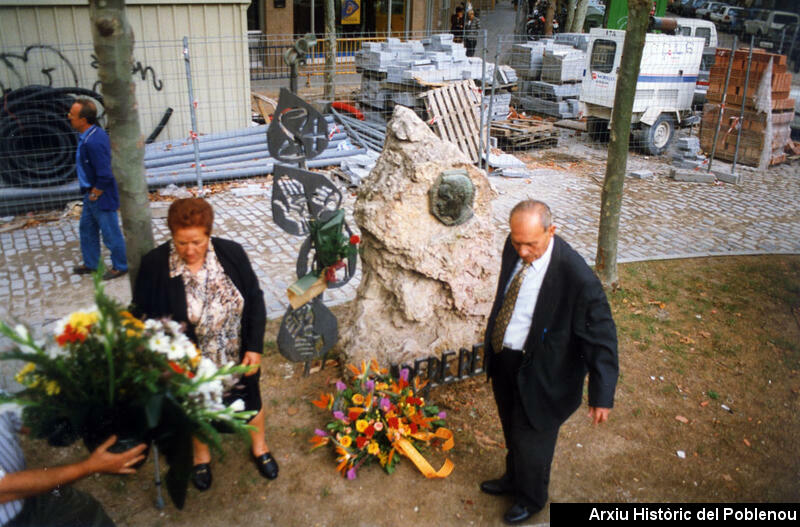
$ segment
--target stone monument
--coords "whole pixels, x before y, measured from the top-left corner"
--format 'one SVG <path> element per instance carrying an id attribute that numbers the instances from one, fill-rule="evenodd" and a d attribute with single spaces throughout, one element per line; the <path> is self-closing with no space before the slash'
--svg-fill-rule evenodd
<path id="1" fill-rule="evenodd" d="M 456 145 L 440 140 L 413 111 L 397 105 L 388 126 L 384 149 L 373 170 L 360 187 L 353 214 L 361 234 L 362 277 L 346 326 L 340 328 L 340 342 L 348 361 L 355 363 L 373 358 L 383 365 L 407 363 L 449 350 L 468 349 L 481 340 L 497 284 L 502 234 L 496 232 L 492 222 L 492 200 L 496 195 L 483 171 L 474 167 Z"/>

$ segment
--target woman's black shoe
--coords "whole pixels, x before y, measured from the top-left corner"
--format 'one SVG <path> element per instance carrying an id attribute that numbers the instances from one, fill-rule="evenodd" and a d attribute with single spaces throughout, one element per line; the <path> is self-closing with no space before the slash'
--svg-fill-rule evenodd
<path id="1" fill-rule="evenodd" d="M 253 456 L 253 460 L 260 474 L 264 477 L 271 480 L 277 478 L 278 474 L 278 465 L 276 461 L 269 452 L 268 452 L 259 456 Z"/>
<path id="2" fill-rule="evenodd" d="M 209 463 L 203 463 L 202 464 L 194 465 L 192 470 L 191 477 L 192 482 L 197 489 L 201 491 L 204 491 L 209 489 L 212 483 L 212 476 Z"/>

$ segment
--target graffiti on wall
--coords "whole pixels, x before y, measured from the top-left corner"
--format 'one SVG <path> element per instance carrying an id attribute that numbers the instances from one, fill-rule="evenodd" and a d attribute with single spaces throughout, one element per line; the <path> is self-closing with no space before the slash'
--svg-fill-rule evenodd
<path id="1" fill-rule="evenodd" d="M 68 58 L 57 48 L 49 45 L 38 44 L 26 47 L 22 53 L 0 52 L 0 95 L 6 95 L 9 91 L 31 85 L 39 85 L 51 87 L 79 87 L 80 82 L 77 70 Z M 143 82 L 150 79 L 150 83 L 155 91 L 162 91 L 164 84 L 153 67 L 134 60 L 132 66 L 131 72 L 134 76 L 138 75 Z M 90 54 L 90 66 L 96 70 L 99 66 L 96 55 Z M 98 92 L 101 82 L 96 80 L 91 88 Z"/>

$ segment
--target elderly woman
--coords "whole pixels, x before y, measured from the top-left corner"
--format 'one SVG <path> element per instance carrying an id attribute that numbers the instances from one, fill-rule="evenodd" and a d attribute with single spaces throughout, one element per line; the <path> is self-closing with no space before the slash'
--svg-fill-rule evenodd
<path id="1" fill-rule="evenodd" d="M 258 412 L 249 423 L 255 428 L 251 433 L 253 459 L 261 475 L 269 479 L 277 478 L 278 467 L 265 442 L 264 424 L 265 420 L 259 389 L 260 363 L 265 330 L 266 310 L 258 280 L 242 247 L 233 241 L 212 237 L 213 209 L 204 199 L 189 198 L 175 200 L 169 208 L 167 222 L 173 238 L 143 257 L 133 293 L 133 303 L 137 313 L 155 318 L 168 317 L 186 325 L 188 335 L 204 354 L 220 367 L 232 361 L 253 367 L 224 398 L 225 405 L 242 398 L 246 410 Z M 210 452 L 206 444 L 194 438 L 192 482 L 201 491 L 211 487 Z"/>

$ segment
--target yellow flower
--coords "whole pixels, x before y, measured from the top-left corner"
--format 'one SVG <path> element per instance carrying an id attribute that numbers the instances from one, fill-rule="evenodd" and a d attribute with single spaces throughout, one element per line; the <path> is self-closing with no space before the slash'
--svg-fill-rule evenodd
<path id="1" fill-rule="evenodd" d="M 352 439 L 350 436 L 346 435 L 341 437 L 339 441 L 342 446 L 346 448 L 350 446 L 352 443 Z"/>
<path id="2" fill-rule="evenodd" d="M 91 326 L 97 322 L 99 317 L 97 311 L 88 312 L 76 311 L 69 316 L 68 323 L 76 333 L 86 334 Z"/>
<path id="3" fill-rule="evenodd" d="M 35 364 L 29 361 L 14 377 L 17 382 L 24 385 L 28 383 L 26 378 L 35 370 Z"/>
<path id="4" fill-rule="evenodd" d="M 371 441 L 368 447 L 368 453 L 373 455 L 377 455 L 380 451 L 380 447 L 378 443 L 374 441 Z"/>
<path id="5" fill-rule="evenodd" d="M 57 382 L 53 380 L 45 381 L 45 390 L 48 396 L 56 395 L 60 393 L 60 387 Z"/>
<path id="6" fill-rule="evenodd" d="M 355 425 L 357 430 L 359 433 L 363 433 L 366 429 L 368 427 L 368 423 L 366 420 L 360 419 L 358 420 L 357 420 Z"/>
<path id="7" fill-rule="evenodd" d="M 387 390 L 389 387 L 387 383 L 384 382 L 380 382 L 376 384 L 376 390 L 382 391 L 383 390 Z"/>
<path id="8" fill-rule="evenodd" d="M 359 393 L 352 395 L 352 402 L 357 405 L 361 405 L 363 404 L 365 400 L 363 395 Z"/>
<path id="9" fill-rule="evenodd" d="M 410 406 L 410 405 L 406 407 L 405 412 L 404 412 L 407 417 L 411 417 L 412 416 L 416 413 L 416 409 L 412 406 Z"/>

